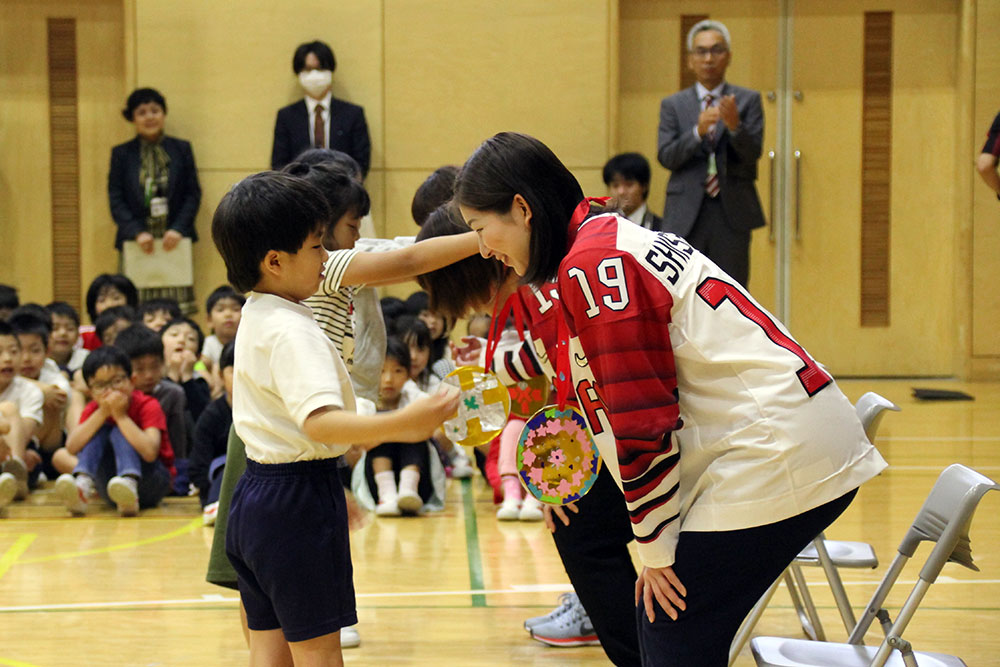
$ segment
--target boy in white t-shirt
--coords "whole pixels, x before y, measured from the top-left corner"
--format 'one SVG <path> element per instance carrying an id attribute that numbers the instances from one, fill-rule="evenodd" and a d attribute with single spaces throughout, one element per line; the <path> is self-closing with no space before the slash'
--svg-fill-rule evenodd
<path id="1" fill-rule="evenodd" d="M 41 390 L 19 375 L 22 364 L 22 352 L 20 343 L 11 325 L 4 321 L 0 321 L 0 414 L 6 423 L 6 433 L 0 436 L 0 460 L 2 464 L 2 472 L 11 474 L 16 480 L 16 499 L 22 499 L 28 496 L 28 469 L 25 463 L 26 448 L 43 420 L 43 395 Z M 5 481 L 4 487 L 9 488 L 10 481 Z"/>
<path id="2" fill-rule="evenodd" d="M 236 340 L 233 389 L 233 418 L 236 432 L 246 445 L 247 468 L 234 493 L 228 520 L 226 550 L 235 569 L 250 631 L 251 664 L 272 663 L 290 654 L 295 663 L 318 658 L 332 665 L 342 664 L 339 629 L 357 622 L 343 488 L 337 476 L 337 458 L 353 444 L 424 440 L 457 406 L 457 392 L 452 391 L 419 400 L 399 411 L 364 416 L 354 413 L 354 395 L 345 365 L 303 301 L 318 289 L 327 255 L 321 244 L 322 231 L 332 221 L 321 192 L 304 180 L 281 173 L 266 172 L 243 179 L 223 199 L 213 217 L 212 236 L 225 262 L 230 282 L 240 291 L 250 291 Z"/>

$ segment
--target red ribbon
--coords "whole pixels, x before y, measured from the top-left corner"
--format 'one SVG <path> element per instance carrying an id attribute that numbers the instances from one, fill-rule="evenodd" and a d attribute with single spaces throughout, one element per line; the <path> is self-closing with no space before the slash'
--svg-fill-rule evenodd
<path id="1" fill-rule="evenodd" d="M 488 336 L 485 354 L 484 366 L 487 371 L 493 366 L 493 357 L 499 342 L 500 336 L 509 315 L 513 314 L 515 321 L 515 327 L 521 341 L 525 341 L 524 332 L 524 318 L 521 303 L 516 291 L 506 299 L 498 317 L 499 299 L 495 300 L 491 324 Z"/>

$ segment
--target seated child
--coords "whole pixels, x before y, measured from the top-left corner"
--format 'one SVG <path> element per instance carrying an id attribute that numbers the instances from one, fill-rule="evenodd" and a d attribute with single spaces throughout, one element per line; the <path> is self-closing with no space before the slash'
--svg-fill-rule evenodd
<path id="1" fill-rule="evenodd" d="M 96 334 L 96 322 L 99 315 L 109 308 L 116 306 L 127 305 L 137 309 L 139 303 L 138 292 L 134 284 L 125 276 L 121 274 L 101 274 L 94 279 L 88 288 L 85 300 L 88 313 L 92 326 L 81 326 L 79 331 L 83 348 L 87 350 L 95 349 L 103 344 Z"/>
<path id="2" fill-rule="evenodd" d="M 431 373 L 429 366 L 429 361 L 431 353 L 431 335 L 429 329 L 423 320 L 411 315 L 407 315 L 397 319 L 394 328 L 394 334 L 404 343 L 408 346 L 410 355 L 410 377 L 421 391 L 432 393 L 440 385 L 441 379 Z"/>
<path id="3" fill-rule="evenodd" d="M 94 324 L 95 334 L 101 345 L 114 345 L 115 339 L 119 332 L 137 322 L 138 316 L 136 309 L 129 305 L 121 305 L 108 308 L 98 315 Z"/>
<path id="4" fill-rule="evenodd" d="M 318 290 L 326 258 L 320 237 L 331 216 L 323 195 L 305 180 L 281 173 L 266 172 L 245 178 L 224 196 L 213 217 L 212 236 L 226 264 L 229 280 L 239 291 L 253 290 L 244 309 L 235 354 L 233 416 L 235 429 L 246 446 L 247 468 L 232 496 L 226 536 L 226 551 L 236 571 L 250 635 L 250 664 L 263 664 L 287 649 L 296 663 L 341 664 L 339 629 L 357 622 L 343 486 L 336 482 L 337 458 L 353 443 L 425 439 L 457 406 L 457 392 L 452 391 L 421 399 L 394 413 L 365 416 L 354 413 L 354 396 L 347 370 L 334 345 L 314 321 L 312 310 L 301 302 Z"/>
<path id="5" fill-rule="evenodd" d="M 0 439 L 0 460 L 2 464 L 2 472 L 9 473 L 14 477 L 16 485 L 15 499 L 25 499 L 29 494 L 27 455 L 27 448 L 43 420 L 43 407 L 44 399 L 42 391 L 28 380 L 20 376 L 23 355 L 20 342 L 11 325 L 4 321 L 0 321 L 0 412 L 3 416 L 6 431 Z"/>
<path id="6" fill-rule="evenodd" d="M 176 299 L 168 298 L 155 298 L 144 301 L 139 308 L 139 315 L 143 324 L 155 332 L 160 333 L 165 324 L 173 320 L 182 318 L 183 316 L 180 306 Z"/>
<path id="7" fill-rule="evenodd" d="M 187 401 L 187 411 L 190 416 L 192 424 L 196 423 L 202 412 L 211 400 L 211 390 L 209 384 L 196 370 L 204 339 L 203 333 L 197 323 L 187 318 L 180 318 L 167 323 L 161 331 L 164 351 L 166 374 L 168 378 L 183 388 Z"/>
<path id="8" fill-rule="evenodd" d="M 234 354 L 235 343 L 231 341 L 223 347 L 219 362 L 220 372 L 225 385 L 225 394 L 214 401 L 204 410 L 195 427 L 188 472 L 190 481 L 199 491 L 199 498 L 204 511 L 205 524 L 210 526 L 214 523 L 226 456 L 229 430 L 232 423 L 232 389 Z"/>
<path id="9" fill-rule="evenodd" d="M 242 308 L 246 301 L 245 297 L 234 290 L 230 285 L 226 284 L 215 289 L 209 296 L 206 302 L 206 312 L 211 333 L 204 341 L 202 352 L 202 358 L 210 369 L 218 365 L 223 347 L 235 339 L 241 317 Z"/>
<path id="10" fill-rule="evenodd" d="M 74 516 L 83 515 L 91 501 L 100 496 L 117 507 L 119 514 L 124 517 L 136 516 L 140 508 L 155 507 L 170 489 L 170 474 L 168 466 L 172 465 L 173 455 L 166 429 L 165 417 L 157 401 L 134 388 L 130 378 L 132 370 L 127 355 L 115 346 L 105 346 L 92 352 L 84 363 L 81 371 L 94 399 L 85 407 L 80 423 L 68 436 L 65 448 L 79 460 L 73 474 L 63 474 L 56 480 L 55 493 Z"/>
<path id="11" fill-rule="evenodd" d="M 57 301 L 47 304 L 46 308 L 52 319 L 52 329 L 49 340 L 48 355 L 69 378 L 81 366 L 89 351 L 78 345 L 79 338 L 80 318 L 75 308 L 63 301 Z"/>
<path id="12" fill-rule="evenodd" d="M 449 342 L 450 324 L 448 320 L 438 313 L 430 308 L 428 294 L 423 291 L 413 292 L 407 299 L 406 305 L 409 312 L 418 317 L 427 325 L 431 335 L 431 353 L 428 365 L 432 373 L 441 379 L 456 368 L 449 356 Z"/>

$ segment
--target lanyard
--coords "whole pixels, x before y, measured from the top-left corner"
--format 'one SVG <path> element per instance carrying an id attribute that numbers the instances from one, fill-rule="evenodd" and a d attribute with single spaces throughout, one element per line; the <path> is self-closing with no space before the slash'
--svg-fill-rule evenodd
<path id="1" fill-rule="evenodd" d="M 515 290 L 505 301 L 501 309 L 499 299 L 495 300 L 491 324 L 487 341 L 485 355 L 484 366 L 487 371 L 494 365 L 493 358 L 502 332 L 508 316 L 513 313 L 516 330 L 521 341 L 525 341 L 524 332 L 525 328 L 523 312 L 520 300 Z"/>

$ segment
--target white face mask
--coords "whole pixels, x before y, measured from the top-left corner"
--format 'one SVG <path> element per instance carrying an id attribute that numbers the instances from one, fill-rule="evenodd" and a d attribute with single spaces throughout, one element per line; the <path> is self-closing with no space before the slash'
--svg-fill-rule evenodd
<path id="1" fill-rule="evenodd" d="M 332 72 L 329 70 L 317 70 L 300 71 L 299 76 L 300 84 L 307 94 L 313 97 L 321 97 L 331 85 L 332 81 Z"/>

